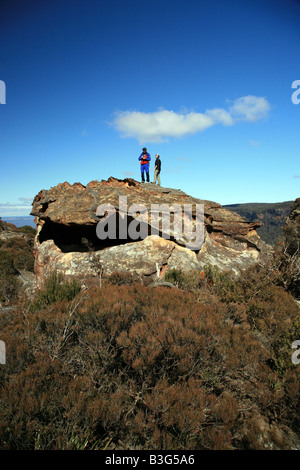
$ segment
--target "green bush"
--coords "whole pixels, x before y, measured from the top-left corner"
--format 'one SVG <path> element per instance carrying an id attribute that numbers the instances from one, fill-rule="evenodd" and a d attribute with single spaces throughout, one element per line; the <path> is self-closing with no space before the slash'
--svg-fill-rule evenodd
<path id="1" fill-rule="evenodd" d="M 6 304 L 12 301 L 16 300 L 18 292 L 19 287 L 19 283 L 16 276 L 17 272 L 14 263 L 14 258 L 12 254 L 4 250 L 0 250 L 0 302 Z"/>
<path id="2" fill-rule="evenodd" d="M 0 303 L 9 304 L 17 300 L 18 292 L 19 292 L 20 284 L 16 276 L 12 275 L 5 275 L 1 274 L 0 277 Z"/>
<path id="3" fill-rule="evenodd" d="M 15 258 L 14 263 L 14 265 L 17 270 L 20 271 L 24 270 L 32 272 L 34 271 L 34 258 L 31 253 L 26 252 L 22 252 Z"/>
<path id="4" fill-rule="evenodd" d="M 20 233 L 28 234 L 34 236 L 35 236 L 36 232 L 36 228 L 35 230 L 33 227 L 26 225 L 25 226 L 19 227 L 18 231 L 22 232 Z"/>
<path id="5" fill-rule="evenodd" d="M 17 273 L 14 265 L 14 258 L 12 254 L 5 250 L 0 250 L 0 275 L 3 276 L 9 276 Z"/>
<path id="6" fill-rule="evenodd" d="M 28 231 L 27 236 L 25 237 L 20 237 L 16 236 L 7 240 L 1 240 L 0 245 L 0 272 L 6 269 L 10 266 L 10 272 L 7 271 L 8 274 L 18 274 L 18 270 L 25 270 L 33 272 L 34 265 L 33 242 L 34 238 L 33 234 Z"/>
<path id="7" fill-rule="evenodd" d="M 50 276 L 46 279 L 44 288 L 37 292 L 33 301 L 30 308 L 32 312 L 33 312 L 39 309 L 44 309 L 49 305 L 58 301 L 66 300 L 70 300 L 74 299 L 81 289 L 81 284 L 74 280 L 70 282 L 66 282 L 62 273 L 52 272 Z"/>
<path id="8" fill-rule="evenodd" d="M 180 288 L 184 285 L 184 273 L 181 271 L 177 269 L 174 268 L 168 271 L 167 271 L 164 277 L 164 280 L 168 282 L 172 283 Z"/>
<path id="9" fill-rule="evenodd" d="M 201 270 L 197 270 L 183 271 L 175 269 L 168 270 L 165 275 L 164 280 L 172 283 L 182 289 L 190 291 L 197 291 L 205 289 L 209 289 L 211 293 L 215 292 L 222 297 L 224 301 L 230 301 L 230 294 L 236 290 L 236 284 L 230 273 L 222 273 L 216 266 L 207 265 Z"/>

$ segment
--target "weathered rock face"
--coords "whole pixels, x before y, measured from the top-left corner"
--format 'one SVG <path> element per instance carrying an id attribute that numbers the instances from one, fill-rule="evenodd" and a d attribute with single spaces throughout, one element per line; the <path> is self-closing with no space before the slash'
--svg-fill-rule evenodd
<path id="1" fill-rule="evenodd" d="M 292 205 L 290 213 L 286 220 L 286 225 L 284 226 L 284 230 L 285 240 L 287 244 L 287 249 L 290 255 L 295 255 L 299 256 L 300 250 L 300 198 L 297 198 Z"/>
<path id="2" fill-rule="evenodd" d="M 294 297 L 298 302 L 300 306 L 300 295 L 300 198 L 297 198 L 291 208 L 291 211 L 286 221 L 286 224 L 283 229 L 284 235 L 284 239 L 286 262 L 288 263 L 289 281 L 289 290 Z"/>
<path id="3" fill-rule="evenodd" d="M 282 238 L 283 233 L 282 230 L 290 213 L 293 201 L 286 201 L 279 203 L 247 203 L 226 205 L 222 207 L 237 213 L 249 221 L 257 221 L 261 222 L 261 226 L 258 228 L 257 232 L 261 239 L 273 247 L 279 239 L 277 238 Z"/>
<path id="4" fill-rule="evenodd" d="M 66 182 L 50 189 L 40 191 L 34 200 L 31 215 L 36 216 L 37 232 L 35 240 L 35 273 L 38 284 L 42 283 L 49 272 L 55 270 L 62 271 L 67 276 L 79 278 L 97 278 L 101 272 L 103 276 L 119 271 L 134 274 L 145 282 L 163 276 L 167 270 L 174 268 L 183 270 L 194 269 L 201 269 L 208 264 L 217 266 L 224 271 L 232 271 L 237 274 L 242 270 L 257 262 L 264 246 L 256 232 L 257 222 L 247 222 L 244 218 L 214 202 L 197 199 L 187 195 L 180 190 L 160 187 L 152 184 L 142 184 L 132 179 L 118 180 L 110 177 L 107 181 L 92 181 L 86 186 L 76 183 L 72 185 Z M 187 235 L 189 228 L 195 235 L 198 224 L 198 208 L 203 204 L 204 210 L 203 219 L 203 240 L 200 245 L 191 249 Z M 110 235 L 107 239 L 100 239 L 98 234 L 103 233 L 105 227 Z M 183 227 L 182 236 L 178 236 L 177 226 L 179 219 Z M 170 226 L 164 224 L 166 212 L 169 212 Z M 116 237 L 111 239 L 111 227 L 115 227 Z M 100 205 L 105 205 L 107 209 L 99 210 Z M 184 204 L 188 205 L 189 211 L 184 211 Z M 124 226 L 127 232 L 124 237 Z"/>

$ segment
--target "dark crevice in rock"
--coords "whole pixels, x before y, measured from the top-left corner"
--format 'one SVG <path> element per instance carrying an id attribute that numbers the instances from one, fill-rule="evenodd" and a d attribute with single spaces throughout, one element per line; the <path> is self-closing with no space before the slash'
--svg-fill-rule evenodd
<path id="1" fill-rule="evenodd" d="M 125 239 L 118 239 L 118 224 L 116 224 L 116 230 L 117 238 L 115 239 L 106 238 L 105 240 L 101 240 L 97 235 L 96 230 L 97 224 L 89 225 L 72 224 L 68 225 L 61 224 L 46 220 L 39 235 L 39 242 L 42 243 L 48 240 L 53 240 L 56 246 L 63 252 L 92 252 L 102 250 L 109 247 L 128 243 L 133 241 L 128 237 Z M 135 241 L 143 240 L 141 238 Z"/>
<path id="2" fill-rule="evenodd" d="M 47 202 L 41 203 L 42 209 L 43 213 L 44 212 L 48 209 L 49 203 L 49 201 L 45 201 Z"/>
<path id="3" fill-rule="evenodd" d="M 213 225 L 210 225 L 206 224 L 206 230 L 208 234 L 210 234 L 214 231 L 215 231 L 213 227 L 211 226 Z"/>
<path id="4" fill-rule="evenodd" d="M 128 216 L 124 234 L 124 225 L 117 216 L 116 221 L 114 239 L 110 236 L 105 239 L 100 239 L 97 234 L 97 224 L 86 225 L 74 224 L 65 225 L 46 219 L 39 235 L 38 240 L 41 244 L 48 240 L 53 240 L 56 246 L 64 253 L 71 252 L 90 252 L 99 251 L 111 247 L 144 240 L 149 235 L 156 235 L 179 244 L 174 237 L 165 234 L 143 222 L 138 223 Z M 129 229 L 130 225 L 134 221 L 136 233 L 132 233 Z M 107 232 L 108 223 L 108 219 L 106 219 L 104 228 Z M 122 227 L 123 231 L 119 228 Z"/>

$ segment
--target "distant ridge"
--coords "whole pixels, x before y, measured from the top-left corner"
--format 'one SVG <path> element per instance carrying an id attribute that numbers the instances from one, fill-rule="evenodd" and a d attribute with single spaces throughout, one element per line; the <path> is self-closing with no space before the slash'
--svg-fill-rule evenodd
<path id="1" fill-rule="evenodd" d="M 295 201 L 284 201 L 286 202 L 272 203 L 253 203 L 235 204 L 225 205 L 222 207 L 237 213 L 243 217 L 248 221 L 259 221 L 262 225 L 257 230 L 257 232 L 263 241 L 273 246 L 282 235 L 282 229 L 286 222 L 286 220 L 290 213 L 291 207 Z"/>
<path id="2" fill-rule="evenodd" d="M 36 225 L 34 222 L 34 217 L 32 216 L 10 216 L 8 217 L 1 217 L 2 220 L 8 223 L 14 224 L 16 227 L 20 227 L 28 225 L 36 229 Z"/>

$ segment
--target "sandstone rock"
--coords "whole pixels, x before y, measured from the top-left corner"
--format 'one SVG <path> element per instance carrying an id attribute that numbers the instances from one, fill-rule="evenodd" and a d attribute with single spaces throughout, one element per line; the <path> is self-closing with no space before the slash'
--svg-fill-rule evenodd
<path id="1" fill-rule="evenodd" d="M 288 251 L 292 255 L 297 254 L 299 257 L 300 249 L 300 198 L 297 198 L 292 205 L 290 213 L 286 220 L 286 224 L 283 228 Z"/>
<path id="2" fill-rule="evenodd" d="M 37 281 L 40 285 L 51 270 L 63 271 L 66 276 L 79 278 L 96 277 L 101 273 L 105 276 L 117 271 L 133 273 L 142 280 L 151 282 L 157 278 L 157 271 L 161 280 L 167 270 L 174 268 L 182 270 L 201 269 L 207 264 L 217 265 L 221 270 L 231 271 L 238 274 L 244 269 L 257 262 L 265 245 L 256 233 L 257 223 L 251 223 L 232 211 L 227 210 L 217 203 L 192 197 L 177 189 L 160 187 L 153 184 L 142 184 L 132 179 L 119 180 L 111 177 L 106 181 L 92 181 L 87 186 L 77 183 L 71 185 L 65 182 L 47 190 L 41 190 L 34 199 L 31 214 L 36 217 L 37 231 L 35 242 L 35 272 Z M 197 249 L 191 249 L 187 234 L 189 229 L 195 232 L 197 220 L 197 209 L 202 203 L 204 208 L 204 227 L 203 240 Z M 96 229 L 99 223 L 108 225 L 115 219 L 117 238 L 102 240 L 98 238 Z M 133 222 L 138 229 L 139 238 L 133 240 L 128 232 Z M 172 207 L 170 226 L 162 225 L 163 216 Z M 182 237 L 178 236 L 176 221 L 184 226 Z M 100 205 L 110 205 L 111 210 L 105 211 L 99 210 Z M 122 226 L 126 228 L 127 235 L 120 238 Z M 184 204 L 188 205 L 189 212 L 184 211 Z"/>
<path id="3" fill-rule="evenodd" d="M 28 236 L 24 233 L 23 233 L 13 224 L 5 222 L 0 218 L 0 242 L 8 242 L 12 240 L 17 238 L 27 240 Z"/>
<path id="4" fill-rule="evenodd" d="M 274 203 L 247 203 L 227 205 L 223 206 L 225 208 L 236 212 L 247 220 L 252 221 L 256 220 L 262 223 L 258 229 L 257 232 L 261 239 L 270 245 L 274 246 L 278 240 L 278 238 L 282 238 L 283 233 L 282 230 L 290 213 L 293 201 L 284 201 L 286 202 Z"/>

